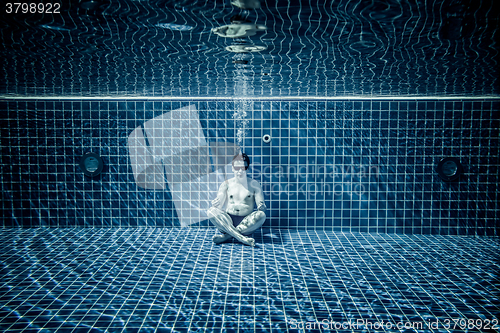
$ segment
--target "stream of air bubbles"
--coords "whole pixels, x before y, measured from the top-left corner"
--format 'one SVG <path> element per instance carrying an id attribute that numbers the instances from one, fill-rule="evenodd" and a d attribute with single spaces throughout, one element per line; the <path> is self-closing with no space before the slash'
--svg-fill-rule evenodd
<path id="1" fill-rule="evenodd" d="M 235 90 L 234 111 L 233 118 L 235 122 L 237 140 L 237 144 L 241 147 L 243 153 L 246 130 L 249 122 L 248 118 L 248 114 L 251 110 L 252 100 L 247 99 L 248 93 L 248 81 L 246 76 L 242 68 L 236 68 L 237 77 L 237 84 Z"/>

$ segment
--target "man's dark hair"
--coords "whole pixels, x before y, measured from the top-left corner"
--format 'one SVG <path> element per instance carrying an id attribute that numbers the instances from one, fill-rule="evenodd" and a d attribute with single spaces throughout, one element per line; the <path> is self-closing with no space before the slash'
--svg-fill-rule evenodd
<path id="1" fill-rule="evenodd" d="M 235 155 L 234 159 L 233 157 L 232 164 L 234 168 L 234 161 L 239 160 L 243 160 L 245 164 L 245 169 L 246 171 L 249 167 L 251 163 L 250 164 L 250 160 L 247 154 L 243 153 L 237 155 Z"/>

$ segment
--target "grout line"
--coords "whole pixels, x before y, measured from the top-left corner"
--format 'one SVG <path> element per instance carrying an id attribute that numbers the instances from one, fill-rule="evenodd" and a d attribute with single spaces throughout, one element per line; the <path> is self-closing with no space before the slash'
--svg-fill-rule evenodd
<path id="1" fill-rule="evenodd" d="M 482 100 L 486 99 L 491 100 L 500 100 L 500 96 L 496 95 L 488 96 L 415 96 L 410 95 L 406 96 L 339 96 L 335 97 L 323 96 L 287 96 L 265 97 L 248 96 L 244 97 L 239 96 L 227 97 L 229 96 L 215 97 L 209 97 L 197 96 L 189 97 L 167 96 L 156 97 L 140 96 L 12 96 L 0 95 L 0 100 L 148 100 L 174 100 L 182 101 L 205 100 L 238 100 L 238 99 L 253 100 L 318 100 L 322 101 L 327 100 L 333 100 L 337 101 L 342 100 Z"/>

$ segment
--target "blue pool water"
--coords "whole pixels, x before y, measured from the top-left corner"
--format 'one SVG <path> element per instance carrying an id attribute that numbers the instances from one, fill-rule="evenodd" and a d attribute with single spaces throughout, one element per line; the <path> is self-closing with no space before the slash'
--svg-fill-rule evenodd
<path id="1" fill-rule="evenodd" d="M 11 227 L 180 227 L 184 214 L 196 216 L 213 200 L 220 183 L 195 176 L 185 187 L 175 188 L 166 171 L 173 164 L 164 158 L 177 144 L 187 151 L 219 142 L 242 144 L 241 149 L 250 156 L 252 163 L 247 173 L 262 184 L 268 209 L 266 226 L 273 228 L 317 228 L 347 232 L 498 236 L 499 150 L 500 104 L 498 99 L 435 99 L 421 98 L 405 99 L 247 98 L 245 103 L 228 99 L 181 98 L 177 100 L 137 98 L 107 99 L 16 99 L 0 101 L 0 112 L 6 116 L 2 133 L 2 226 Z M 155 177 L 158 188 L 147 188 L 136 180 L 129 139 L 137 130 L 150 151 L 144 154 L 160 168 Z M 197 110 L 189 113 L 188 128 L 179 141 L 170 125 L 157 125 L 163 130 L 151 136 L 147 129 L 155 120 L 188 105 Z M 464 173 L 456 181 L 444 182 L 436 170 L 441 159 L 450 156 L 458 158 L 464 166 Z M 105 164 L 102 174 L 95 178 L 88 178 L 79 167 L 80 157 L 89 152 L 99 153 Z M 187 173 L 207 165 L 214 171 L 213 155 L 184 163 L 192 166 Z M 195 209 L 185 214 L 179 209 L 182 201 L 189 201 Z M 193 226 L 211 226 L 201 218 Z M 262 140 L 266 133 L 273 137 L 268 144 Z M 207 191 L 209 183 L 215 187 Z"/>
<path id="2" fill-rule="evenodd" d="M 498 0 L 435 1 L 363 0 L 309 1 L 263 0 L 245 9 L 242 0 L 139 1 L 133 0 L 63 1 L 57 13 L 39 13 L 22 4 L 13 13 L 6 2 L 0 14 L 0 331 L 13 332 L 410 332 L 499 332 L 500 302 L 500 235 L 499 182 L 500 101 L 498 35 Z M 204 214 L 220 183 L 213 146 L 238 146 L 251 157 L 249 176 L 261 182 L 268 211 L 263 229 L 255 232 L 256 248 L 231 241 L 217 246 L 211 241 L 215 230 Z M 103 160 L 102 172 L 92 177 L 81 169 L 81 158 L 91 153 Z M 458 161 L 462 173 L 455 179 L 444 179 L 439 167 L 446 160 Z"/>
<path id="3" fill-rule="evenodd" d="M 343 324 L 346 331 L 397 332 L 396 325 L 407 325 L 405 332 L 431 332 L 438 324 L 440 332 L 473 332 L 498 330 L 499 302 L 500 297 L 498 268 L 500 245 L 496 239 L 449 236 L 346 233 L 317 230 L 260 230 L 255 236 L 258 245 L 254 248 L 230 242 L 218 247 L 211 242 L 212 228 L 166 229 L 141 228 L 135 229 L 6 229 L 1 234 L 0 268 L 2 276 L 0 329 L 11 332 L 33 332 L 46 329 L 73 332 L 135 331 L 151 332 L 158 330 L 182 332 L 208 330 L 275 332 L 319 331 L 319 322 L 328 329 Z M 463 329 L 465 320 L 470 329 Z M 349 322 L 360 324 L 349 327 Z"/>
<path id="4" fill-rule="evenodd" d="M 60 14 L 10 13 L 0 10 L 1 73 L 0 94 L 20 96 L 195 96 L 200 97 L 227 96 L 302 96 L 326 97 L 363 96 L 490 96 L 499 94 L 497 34 L 499 27 L 497 0 L 459 1 L 367 1 L 363 0 L 313 1 L 263 0 L 259 9 L 241 9 L 227 1 L 203 0 L 181 1 L 152 1 L 114 0 L 101 3 L 89 0 L 78 2 L 63 1 Z M 236 21 L 267 27 L 250 37 L 224 38 L 211 31 Z M 237 53 L 227 50 L 236 47 L 250 48 L 261 47 L 263 51 Z M 239 88 L 242 80 L 247 82 L 247 89 L 243 94 Z"/>

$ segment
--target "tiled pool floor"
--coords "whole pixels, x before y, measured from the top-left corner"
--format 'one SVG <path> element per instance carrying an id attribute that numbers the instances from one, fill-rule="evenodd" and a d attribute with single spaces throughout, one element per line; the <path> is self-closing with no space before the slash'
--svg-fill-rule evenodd
<path id="1" fill-rule="evenodd" d="M 89 331 L 197 331 L 238 331 L 277 332 L 296 331 L 303 327 L 305 331 L 386 332 L 429 332 L 438 324 L 440 332 L 486 331 L 499 330 L 495 321 L 500 315 L 499 239 L 449 236 L 411 236 L 391 234 L 341 233 L 328 231 L 266 230 L 258 231 L 254 236 L 258 244 L 253 248 L 234 242 L 214 246 L 211 240 L 215 228 L 144 229 L 3 229 L 0 235 L 1 251 L 0 330 L 12 332 L 45 330 L 70 332 Z M 416 328 L 398 330 L 397 324 Z"/>

